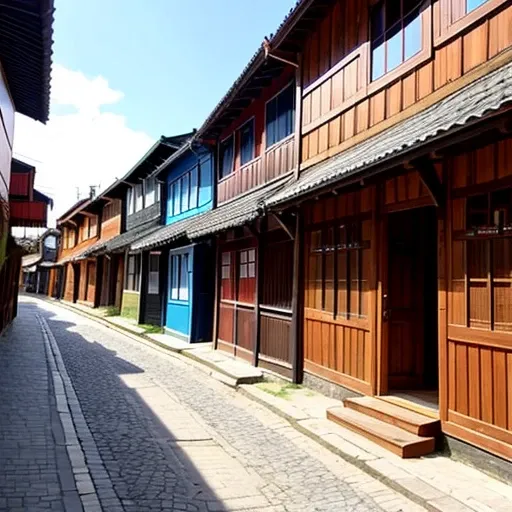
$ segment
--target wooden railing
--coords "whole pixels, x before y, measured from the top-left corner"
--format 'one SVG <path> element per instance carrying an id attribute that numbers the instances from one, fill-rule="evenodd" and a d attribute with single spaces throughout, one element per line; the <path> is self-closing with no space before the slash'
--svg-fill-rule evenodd
<path id="1" fill-rule="evenodd" d="M 228 176 L 219 181 L 218 186 L 218 204 L 222 203 L 254 188 L 272 180 L 292 170 L 296 164 L 295 145 L 295 135 L 293 134 L 267 149 L 262 157 L 257 157 L 242 167 L 236 170 Z"/>

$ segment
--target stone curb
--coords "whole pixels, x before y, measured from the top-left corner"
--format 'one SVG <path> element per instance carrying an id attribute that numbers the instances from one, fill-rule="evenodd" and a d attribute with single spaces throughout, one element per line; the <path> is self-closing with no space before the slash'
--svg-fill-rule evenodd
<path id="1" fill-rule="evenodd" d="M 101 512 L 103 509 L 100 503 L 100 495 L 104 493 L 109 496 L 109 504 L 113 507 L 121 507 L 121 503 L 117 497 L 83 413 L 54 336 L 45 318 L 40 315 L 36 315 L 42 331 L 54 384 L 54 390 L 58 414 L 63 428 L 66 448 L 73 472 L 74 484 L 79 496 L 84 512 Z M 76 507 L 72 509 L 66 506 L 66 510 L 76 510 Z M 66 491 L 71 489 L 62 489 Z"/>

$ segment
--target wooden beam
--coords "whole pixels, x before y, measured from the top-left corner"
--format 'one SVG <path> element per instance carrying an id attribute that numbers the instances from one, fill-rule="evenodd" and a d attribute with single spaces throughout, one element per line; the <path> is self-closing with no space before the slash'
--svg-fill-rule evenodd
<path id="1" fill-rule="evenodd" d="M 433 162 L 427 157 L 423 157 L 415 160 L 411 163 L 417 170 L 423 183 L 432 199 L 437 207 L 444 207 L 446 199 L 445 196 L 445 191 L 443 185 L 439 179 Z"/>
<path id="2" fill-rule="evenodd" d="M 303 301 L 303 258 L 304 234 L 302 214 L 298 211 L 296 217 L 295 235 L 293 259 L 292 309 L 292 318 L 290 334 L 292 373 L 293 382 L 298 384 L 302 382 L 303 378 L 303 367 L 304 363 L 303 350 L 303 316 L 304 312 Z"/>
<path id="3" fill-rule="evenodd" d="M 295 235 L 292 230 L 293 228 L 287 225 L 285 221 L 281 218 L 281 215 L 275 213 L 271 213 L 281 227 L 287 234 L 291 240 L 295 240 Z"/>
<path id="4" fill-rule="evenodd" d="M 256 238 L 257 241 L 256 258 L 257 263 L 256 268 L 256 291 L 254 315 L 255 315 L 255 328 L 254 337 L 255 335 L 253 358 L 253 365 L 258 367 L 261 335 L 260 326 L 260 306 L 262 297 L 263 287 L 264 259 L 264 251 L 265 245 L 264 234 L 266 230 L 265 225 L 267 221 L 267 217 L 264 217 L 262 221 L 263 223 Z"/>

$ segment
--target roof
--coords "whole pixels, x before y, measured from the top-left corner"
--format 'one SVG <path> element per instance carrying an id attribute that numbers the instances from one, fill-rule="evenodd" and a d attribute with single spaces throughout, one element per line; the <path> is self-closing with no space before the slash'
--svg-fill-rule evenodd
<path id="1" fill-rule="evenodd" d="M 50 208 L 53 208 L 53 203 L 54 205 L 53 199 L 46 195 L 35 189 L 34 189 L 33 193 L 33 197 L 34 201 L 38 201 L 43 202 L 50 206 Z"/>
<path id="2" fill-rule="evenodd" d="M 186 238 L 188 229 L 198 222 L 200 222 L 200 218 L 205 214 L 200 214 L 193 217 L 187 218 L 166 226 L 162 226 L 157 230 L 133 243 L 130 248 L 133 251 L 138 251 L 147 250 L 162 246 L 182 238 Z"/>
<path id="3" fill-rule="evenodd" d="M 241 226 L 250 222 L 257 218 L 261 213 L 266 199 L 276 193 L 290 180 L 289 176 L 285 176 L 280 179 L 253 190 L 228 202 L 224 203 L 215 209 L 194 217 L 196 222 L 187 227 L 186 234 L 189 239 L 196 239 L 215 234 L 219 232 Z"/>
<path id="4" fill-rule="evenodd" d="M 272 71 L 279 73 L 283 68 L 283 63 L 272 59 L 268 59 L 262 44 L 258 49 L 230 88 L 215 107 L 198 131 L 197 136 L 199 138 L 205 135 L 216 121 L 226 112 L 226 110 L 234 101 L 242 90 L 248 85 L 254 76 L 263 65 L 272 62 L 272 66 L 268 66 L 267 70 L 272 76 Z M 317 11 L 325 7 L 326 3 L 315 0 L 297 0 L 296 4 L 293 6 L 274 34 L 271 34 L 268 39 L 270 47 L 275 49 L 281 46 L 294 28 L 301 29 L 296 31 L 299 37 L 303 38 L 305 34 L 304 27 L 312 22 L 314 15 L 313 11 Z M 254 83 L 250 88 L 257 89 Z M 303 27 L 298 27 L 299 23 L 305 26 Z M 251 102 L 245 98 L 245 101 L 249 101 L 246 106 Z M 308 16 L 303 16 L 309 11 Z"/>
<path id="5" fill-rule="evenodd" d="M 23 256 L 22 259 L 22 268 L 26 268 L 31 267 L 35 265 L 40 262 L 42 258 L 42 254 L 40 253 L 34 253 L 36 254 L 31 254 Z"/>
<path id="6" fill-rule="evenodd" d="M 483 77 L 414 116 L 347 150 L 304 171 L 299 178 L 267 201 L 265 205 L 270 207 L 287 201 L 330 184 L 342 178 L 353 176 L 418 148 L 425 144 L 463 127 L 473 120 L 479 119 L 491 112 L 496 111 L 512 101 L 512 63 L 511 63 Z"/>
<path id="7" fill-rule="evenodd" d="M 159 229 L 161 226 L 152 221 L 117 236 L 109 240 L 97 243 L 87 249 L 83 256 L 87 256 L 98 255 L 113 252 L 120 252 L 126 249 L 133 243 L 141 238 L 150 234 Z"/>
<path id="8" fill-rule="evenodd" d="M 0 5 L 0 59 L 9 85 L 16 111 L 43 123 L 48 120 L 49 112 L 50 81 L 54 7 L 53 0 L 3 0 Z"/>
<path id="9" fill-rule="evenodd" d="M 79 200 L 75 203 L 58 218 L 57 223 L 66 221 L 79 211 L 84 205 L 90 201 L 90 199 L 88 198 L 84 198 Z"/>

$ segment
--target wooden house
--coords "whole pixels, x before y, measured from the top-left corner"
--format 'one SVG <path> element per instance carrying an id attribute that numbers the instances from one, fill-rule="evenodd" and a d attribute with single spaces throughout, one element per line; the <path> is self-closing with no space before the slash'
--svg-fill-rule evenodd
<path id="1" fill-rule="evenodd" d="M 196 134 L 196 140 L 216 146 L 216 166 L 215 209 L 201 216 L 195 224 L 187 229 L 188 239 L 200 241 L 210 237 L 215 237 L 217 269 L 216 274 L 214 325 L 213 341 L 216 348 L 287 375 L 291 375 L 292 332 L 291 328 L 292 266 L 293 244 L 289 227 L 274 216 L 259 218 L 264 199 L 279 189 L 297 170 L 297 141 L 295 103 L 297 91 L 297 71 L 293 63 L 268 57 L 263 48 L 256 53 L 247 67 Z"/>
<path id="2" fill-rule="evenodd" d="M 163 227 L 131 245 L 131 252 L 141 253 L 142 266 L 140 322 L 163 326 L 168 333 L 187 342 L 207 341 L 211 340 L 214 282 L 214 251 L 210 240 L 203 243 L 192 243 L 187 236 L 187 229 L 197 221 L 203 212 L 211 210 L 214 196 L 213 183 L 214 162 L 212 153 L 208 148 L 196 143 L 187 142 L 162 165 L 155 175 L 162 183 L 163 213 Z"/>
<path id="3" fill-rule="evenodd" d="M 121 209 L 117 211 L 115 225 L 118 230 L 117 235 L 97 244 L 91 248 L 89 255 L 97 257 L 110 266 L 110 271 L 105 273 L 100 295 L 100 304 L 120 308 L 121 315 L 139 322 L 141 310 L 139 306 L 141 281 L 142 261 L 140 254 L 129 254 L 129 248 L 132 243 L 155 230 L 160 226 L 162 214 L 161 185 L 153 175 L 156 169 L 181 147 L 191 134 L 186 134 L 172 137 L 161 137 L 124 177 L 114 183 L 104 194 L 109 198 L 120 200 Z"/>
<path id="4" fill-rule="evenodd" d="M 51 291 L 52 295 L 70 302 L 79 303 L 93 307 L 96 301 L 96 290 L 97 264 L 95 258 L 89 258 L 85 256 L 86 251 L 98 241 L 99 235 L 99 216 L 93 199 L 81 199 L 57 220 L 57 227 L 62 234 L 57 263 L 50 278 L 54 285 Z"/>
<path id="5" fill-rule="evenodd" d="M 509 1 L 495 0 L 372 1 L 301 1 L 269 44 L 270 51 L 282 56 L 295 48 L 301 86 L 298 91 L 299 177 L 263 203 L 267 211 L 296 218 L 294 281 L 293 324 L 296 329 L 295 380 L 337 385 L 348 393 L 380 397 L 346 401 L 346 407 L 329 413 L 331 418 L 407 457 L 433 450 L 434 420 L 439 420 L 442 432 L 512 461 L 512 200 L 512 29 L 512 6 Z M 424 438 L 404 418 L 406 410 L 420 411 L 431 432 Z M 417 436 L 408 444 L 393 440 L 386 421 L 410 430 Z M 219 339 L 226 338 L 222 309 L 232 311 L 220 301 Z"/>
<path id="6" fill-rule="evenodd" d="M 10 35 L 4 36 L 0 49 L 0 92 L 2 99 L 0 107 L 2 122 L 0 128 L 0 290 L 0 334 L 16 315 L 17 309 L 17 296 L 22 253 L 10 235 L 10 227 L 39 226 L 46 226 L 48 198 L 33 189 L 33 181 L 23 180 L 25 172 L 24 163 L 12 160 L 12 150 L 14 142 L 14 129 L 15 111 L 43 123 L 47 121 L 49 113 L 49 102 L 53 13 L 53 0 L 48 0 L 44 9 L 37 3 L 26 4 L 21 7 L 15 0 L 6 0 L 0 12 L 0 25 L 3 31 Z M 22 172 L 11 178 L 11 165 L 17 170 L 21 167 Z M 35 171 L 29 171 L 32 177 Z M 11 195 L 11 181 L 13 186 Z"/>

